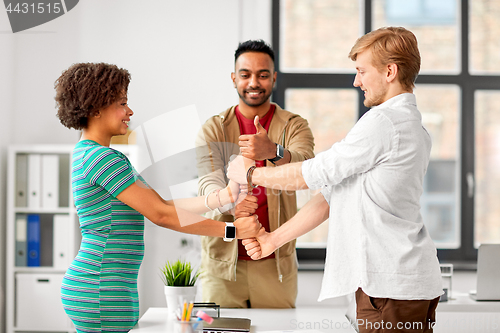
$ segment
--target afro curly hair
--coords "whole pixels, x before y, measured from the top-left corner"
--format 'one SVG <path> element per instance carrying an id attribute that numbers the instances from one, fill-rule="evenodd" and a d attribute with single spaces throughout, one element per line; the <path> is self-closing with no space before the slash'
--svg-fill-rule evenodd
<path id="1" fill-rule="evenodd" d="M 125 69 L 119 68 L 115 65 L 103 63 L 78 63 L 71 66 L 61 74 L 61 76 L 55 81 L 57 116 L 62 124 L 67 127 L 79 130 L 87 127 L 88 123 L 88 118 L 100 110 L 110 105 L 115 102 L 127 93 L 131 77 L 129 72 Z"/>

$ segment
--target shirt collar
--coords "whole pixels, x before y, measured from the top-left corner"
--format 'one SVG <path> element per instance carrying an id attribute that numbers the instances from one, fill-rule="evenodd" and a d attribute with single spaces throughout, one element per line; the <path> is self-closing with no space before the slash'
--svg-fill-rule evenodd
<path id="1" fill-rule="evenodd" d="M 404 109 L 408 112 L 413 115 L 419 119 L 421 119 L 421 114 L 417 108 L 416 97 L 413 93 L 403 93 L 393 97 L 381 104 L 371 108 L 371 110 L 394 109 L 392 110 Z"/>
<path id="2" fill-rule="evenodd" d="M 402 93 L 391 98 L 383 103 L 372 108 L 372 109 L 385 108 L 396 108 L 402 106 L 408 105 L 412 106 L 416 108 L 417 104 L 416 103 L 416 98 L 414 94 L 412 93 Z"/>

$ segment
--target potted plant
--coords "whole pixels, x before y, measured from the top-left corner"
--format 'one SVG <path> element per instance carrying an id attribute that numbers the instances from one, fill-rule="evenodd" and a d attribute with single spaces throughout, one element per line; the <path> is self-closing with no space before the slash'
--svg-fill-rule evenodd
<path id="1" fill-rule="evenodd" d="M 171 264 L 168 260 L 165 265 L 160 268 L 162 281 L 165 283 L 164 291 L 166 298 L 168 309 L 170 313 L 175 313 L 183 301 L 190 302 L 194 302 L 196 294 L 196 288 L 195 284 L 200 274 L 200 272 L 192 267 L 191 263 L 178 260 Z"/>

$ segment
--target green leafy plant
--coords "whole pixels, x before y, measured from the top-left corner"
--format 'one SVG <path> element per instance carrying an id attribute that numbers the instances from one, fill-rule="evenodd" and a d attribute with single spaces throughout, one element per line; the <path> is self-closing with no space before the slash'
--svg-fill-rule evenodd
<path id="1" fill-rule="evenodd" d="M 172 264 L 168 260 L 165 265 L 165 266 L 160 268 L 162 281 L 164 282 L 165 286 L 194 286 L 200 274 L 197 270 L 195 271 L 189 262 L 183 262 L 179 260 Z"/>

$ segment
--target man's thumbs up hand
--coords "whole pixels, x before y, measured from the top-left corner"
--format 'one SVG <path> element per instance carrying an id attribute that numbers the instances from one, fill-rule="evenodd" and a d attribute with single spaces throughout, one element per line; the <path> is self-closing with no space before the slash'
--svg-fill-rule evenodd
<path id="1" fill-rule="evenodd" d="M 241 135 L 239 138 L 239 144 L 241 153 L 244 157 L 249 158 L 255 160 L 262 160 L 271 159 L 276 157 L 276 144 L 269 139 L 268 134 L 264 127 L 260 123 L 258 115 L 254 119 L 254 123 L 256 130 L 256 134 L 250 135 Z"/>
<path id="2" fill-rule="evenodd" d="M 260 124 L 259 117 L 260 116 L 255 116 L 254 120 L 254 124 L 256 129 L 256 134 L 265 133 L 267 136 L 267 132 L 264 127 Z"/>

